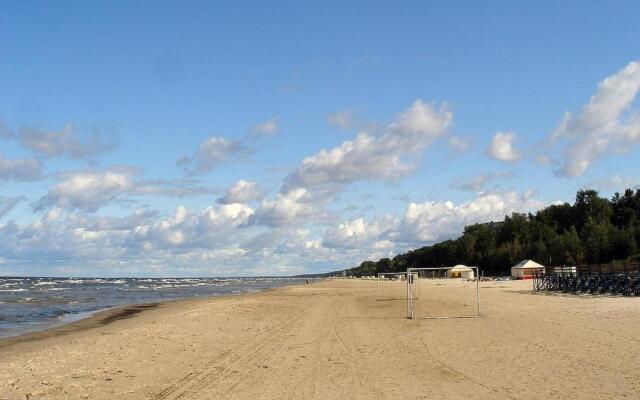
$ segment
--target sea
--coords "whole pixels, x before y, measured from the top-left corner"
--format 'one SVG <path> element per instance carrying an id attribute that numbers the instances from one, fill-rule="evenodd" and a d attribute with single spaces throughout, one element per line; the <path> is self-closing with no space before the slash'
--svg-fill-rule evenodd
<path id="1" fill-rule="evenodd" d="M 120 306 L 172 300 L 239 294 L 252 292 L 289 285 L 305 283 L 306 279 L 301 278 L 279 277 L 209 278 L 62 278 L 40 277 L 0 277 L 0 338 L 14 336 L 46 329 L 85 318 L 100 311 Z"/>

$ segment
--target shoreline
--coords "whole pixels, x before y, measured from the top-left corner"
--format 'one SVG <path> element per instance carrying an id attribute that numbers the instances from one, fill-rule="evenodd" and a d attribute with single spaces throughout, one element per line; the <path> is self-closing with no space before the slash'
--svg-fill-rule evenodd
<path id="1" fill-rule="evenodd" d="M 40 330 L 24 332 L 17 335 L 9 336 L 0 338 L 0 351 L 20 343 L 33 342 L 52 337 L 59 337 L 71 333 L 83 331 L 107 325 L 117 320 L 131 318 L 144 311 L 159 307 L 172 301 L 165 302 L 155 302 L 136 304 L 131 304 L 109 308 L 97 311 L 88 316 L 72 321 L 48 327 Z M 183 300 L 173 300 L 177 302 Z M 188 301 L 193 299 L 184 299 Z"/>
<path id="2" fill-rule="evenodd" d="M 238 293 L 233 293 L 213 294 L 209 296 L 162 300 L 163 301 L 153 301 L 142 303 L 130 303 L 88 312 L 89 314 L 78 319 L 57 324 L 51 324 L 43 323 L 42 329 L 37 329 L 29 330 L 13 335 L 0 337 L 0 351 L 21 343 L 34 342 L 53 337 L 60 337 L 71 333 L 89 330 L 101 327 L 112 323 L 119 320 L 133 318 L 146 311 L 167 306 L 174 303 L 187 302 L 208 301 L 222 298 L 244 296 L 285 288 L 299 286 L 293 284 L 276 287 L 254 290 Z"/>
<path id="3" fill-rule="evenodd" d="M 159 296 L 155 286 L 147 287 L 147 293 L 118 301 L 109 300 L 105 295 L 104 303 L 113 305 L 103 306 L 96 302 L 91 308 L 81 307 L 77 309 L 61 309 L 59 315 L 49 318 L 19 321 L 12 324 L 5 324 L 0 331 L 0 348 L 7 339 L 15 339 L 25 336 L 36 336 L 40 333 L 49 332 L 79 323 L 83 325 L 82 321 L 92 318 L 96 315 L 106 315 L 124 308 L 135 307 L 152 303 L 164 304 L 169 302 L 213 298 L 223 296 L 233 296 L 254 293 L 274 288 L 301 284 L 305 281 L 289 277 L 252 277 L 248 278 L 196 278 L 209 280 L 228 279 L 236 280 L 273 279 L 281 278 L 287 280 L 286 284 L 279 286 L 265 287 L 264 283 L 258 283 L 257 288 L 253 287 L 255 283 L 236 284 L 234 290 L 226 289 L 224 285 L 221 290 L 217 290 L 201 293 L 195 291 L 202 283 L 194 285 L 174 286 L 179 291 Z M 61 289 L 57 287 L 49 290 L 74 290 L 75 285 L 66 285 L 66 281 L 71 280 L 77 283 L 75 278 L 23 277 L 11 277 L 15 280 L 51 279 L 58 280 L 55 284 L 63 285 Z M 40 292 L 31 294 L 27 289 L 21 288 L 17 290 L 12 288 L 11 292 L 19 292 L 30 301 L 35 297 L 38 304 L 41 300 Z M 141 281 L 133 285 L 143 284 L 147 286 L 146 280 L 154 278 L 132 278 Z M 75 292 L 71 291 L 71 299 L 76 303 L 84 301 L 81 297 L 73 298 Z M 179 280 L 183 278 L 156 278 L 162 281 L 169 279 L 174 280 Z M 99 278 L 77 278 L 90 281 Z M 12 301 L 11 297 L 7 299 L 0 298 L 0 300 Z M 27 316 L 32 311 L 25 310 Z M 13 300 L 19 304 L 21 299 Z M 33 310 L 38 310 L 37 305 Z M 114 291 L 120 289 L 110 289 Z M 47 303 L 43 303 L 45 308 Z"/>

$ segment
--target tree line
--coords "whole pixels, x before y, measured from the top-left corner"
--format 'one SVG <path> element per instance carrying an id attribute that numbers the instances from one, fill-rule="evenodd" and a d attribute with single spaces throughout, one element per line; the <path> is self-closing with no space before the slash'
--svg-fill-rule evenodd
<path id="1" fill-rule="evenodd" d="M 479 266 L 486 276 L 510 275 L 510 267 L 524 259 L 531 259 L 546 266 L 586 264 L 600 264 L 620 260 L 639 260 L 638 250 L 640 242 L 640 190 L 626 189 L 623 194 L 617 193 L 610 199 L 600 197 L 596 190 L 578 190 L 573 204 L 566 203 L 549 206 L 534 213 L 514 213 L 497 222 L 480 223 L 466 226 L 462 235 L 456 239 L 444 241 L 389 258 L 383 258 L 377 261 L 364 261 L 357 267 L 346 270 L 347 275 L 356 276 L 375 275 L 380 272 L 402 272 L 408 268 L 449 266 L 460 264 Z"/>

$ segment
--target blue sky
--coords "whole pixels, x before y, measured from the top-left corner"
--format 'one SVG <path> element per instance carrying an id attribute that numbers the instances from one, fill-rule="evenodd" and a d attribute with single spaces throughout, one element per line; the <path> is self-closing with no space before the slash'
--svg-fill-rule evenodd
<path id="1" fill-rule="evenodd" d="M 511 212 L 534 210 L 557 201 L 571 201 L 577 189 L 591 186 L 606 195 L 638 184 L 640 121 L 637 94 L 640 89 L 640 5 L 636 2 L 492 2 L 488 4 L 465 2 L 324 2 L 315 4 L 295 2 L 3 2 L 0 17 L 0 274 L 141 276 L 285 274 L 334 270 L 459 235 L 465 224 L 498 219 Z"/>

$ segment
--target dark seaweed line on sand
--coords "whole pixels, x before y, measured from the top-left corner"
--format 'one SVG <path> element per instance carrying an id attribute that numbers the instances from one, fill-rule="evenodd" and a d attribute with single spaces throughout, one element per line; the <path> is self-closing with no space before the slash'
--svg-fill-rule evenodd
<path id="1" fill-rule="evenodd" d="M 124 306 L 109 310 L 103 311 L 84 319 L 67 324 L 45 330 L 7 338 L 0 340 L 0 350 L 14 345 L 20 343 L 35 341 L 51 337 L 56 337 L 65 335 L 71 333 L 83 331 L 98 327 L 107 325 L 116 321 L 134 317 L 144 311 L 159 307 L 161 302 Z"/>

